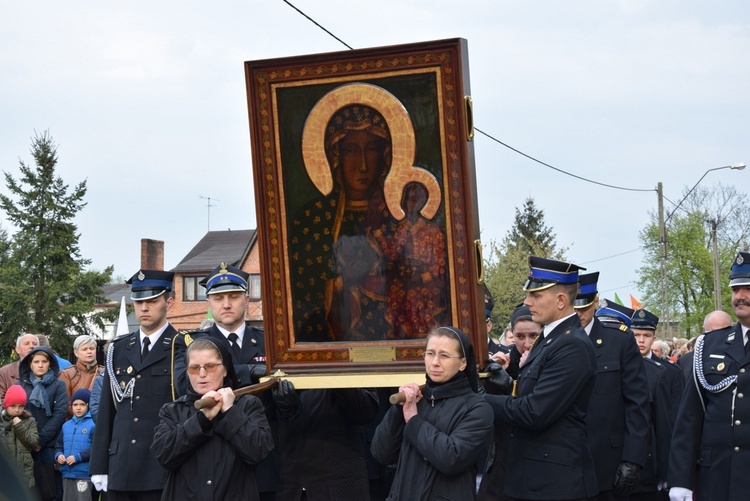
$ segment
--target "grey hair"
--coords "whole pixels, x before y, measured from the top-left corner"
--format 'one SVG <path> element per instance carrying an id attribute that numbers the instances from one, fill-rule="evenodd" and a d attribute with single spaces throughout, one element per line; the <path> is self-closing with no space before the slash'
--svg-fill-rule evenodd
<path id="1" fill-rule="evenodd" d="M 30 333 L 26 333 L 19 336 L 16 341 L 16 348 L 20 348 L 20 344 L 22 339 L 27 336 L 32 336 L 36 338 L 38 343 L 39 341 L 39 340 L 36 334 Z"/>
<path id="2" fill-rule="evenodd" d="M 74 351 L 77 351 L 81 346 L 89 344 L 93 344 L 95 347 L 97 344 L 96 338 L 90 335 L 80 335 L 74 340 L 73 347 Z"/>

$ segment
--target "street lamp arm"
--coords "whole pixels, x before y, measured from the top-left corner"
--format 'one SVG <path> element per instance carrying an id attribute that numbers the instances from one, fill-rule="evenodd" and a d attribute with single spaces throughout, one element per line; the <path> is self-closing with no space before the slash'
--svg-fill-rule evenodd
<path id="1" fill-rule="evenodd" d="M 665 222 L 669 220 L 680 207 L 682 204 L 690 195 L 701 182 L 710 172 L 718 170 L 726 169 L 741 170 L 745 168 L 745 163 L 736 163 L 738 164 L 727 165 L 725 166 L 708 169 L 681 200 L 673 210 L 666 216 Z"/>

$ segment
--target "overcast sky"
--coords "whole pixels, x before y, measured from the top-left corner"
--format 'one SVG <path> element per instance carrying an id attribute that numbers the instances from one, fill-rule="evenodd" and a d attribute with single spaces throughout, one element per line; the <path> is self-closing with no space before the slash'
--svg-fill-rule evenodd
<path id="1" fill-rule="evenodd" d="M 0 110 L 3 126 L 0 135 L 0 170 L 18 176 L 19 159 L 32 163 L 29 148 L 34 131 L 49 131 L 59 145 L 58 173 L 70 186 L 86 179 L 88 205 L 77 218 L 82 253 L 97 270 L 114 264 L 116 275 L 128 277 L 138 269 L 141 237 L 165 240 L 165 267 L 174 268 L 209 228 L 207 198 L 211 197 L 210 230 L 256 228 L 243 61 L 344 50 L 344 46 L 280 0 L 246 1 L 0 2 Z M 471 87 L 476 126 L 507 144 L 566 171 L 604 183 L 639 189 L 653 189 L 663 181 L 665 196 L 676 202 L 708 169 L 750 160 L 750 8 L 746 1 L 638 0 L 519 1 L 299 0 L 291 2 L 354 49 L 459 37 L 468 39 Z M 560 174 L 513 152 L 480 134 L 475 139 L 479 215 L 483 241 L 501 240 L 513 223 L 514 209 L 532 196 L 572 261 L 601 272 L 599 289 L 606 297 L 640 294 L 633 285 L 643 258 L 640 250 L 609 258 L 639 248 L 638 234 L 658 205 L 656 193 L 612 190 Z M 702 184 L 733 184 L 745 192 L 750 186 L 750 171 L 711 172 Z M 13 232 L 1 213 L 0 225 Z"/>

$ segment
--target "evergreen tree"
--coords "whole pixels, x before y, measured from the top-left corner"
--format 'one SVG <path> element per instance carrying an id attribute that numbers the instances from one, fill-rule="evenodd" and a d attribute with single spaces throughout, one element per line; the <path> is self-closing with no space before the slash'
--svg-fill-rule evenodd
<path id="1" fill-rule="evenodd" d="M 72 335 L 88 333 L 90 322 L 101 327 L 104 321 L 101 315 L 91 315 L 94 303 L 102 301 L 101 287 L 111 279 L 112 266 L 101 272 L 85 270 L 91 260 L 82 258 L 78 244 L 79 236 L 74 216 L 85 207 L 86 182 L 82 182 L 70 189 L 56 173 L 57 147 L 50 135 L 46 132 L 33 138 L 31 151 L 36 167 L 20 162 L 21 175 L 18 180 L 5 171 L 6 193 L 0 195 L 0 207 L 16 231 L 9 240 L 0 273 L 0 309 L 3 313 L 2 353 L 7 353 L 6 346 L 12 346 L 17 336 L 23 332 L 43 333 L 49 335 L 54 350 L 68 354 L 72 345 Z"/>
<path id="2" fill-rule="evenodd" d="M 556 245 L 554 233 L 546 225 L 544 221 L 544 214 L 542 210 L 537 209 L 532 198 L 527 198 L 524 203 L 522 213 L 517 207 L 515 210 L 515 217 L 514 224 L 508 235 L 510 243 L 517 249 L 524 251 L 528 254 L 544 256 L 554 254 Z M 533 254 L 540 251 L 543 254 Z"/>
<path id="3" fill-rule="evenodd" d="M 485 261 L 485 282 L 493 297 L 495 304 L 491 317 L 494 325 L 492 335 L 500 335 L 505 328 L 515 307 L 525 299 L 523 287 L 528 274 L 528 259 L 530 255 L 555 259 L 564 259 L 564 249 L 557 250 L 556 237 L 552 230 L 545 224 L 543 211 L 538 209 L 532 198 L 526 198 L 522 211 L 516 208 L 514 224 L 500 243 L 490 241 L 488 257 Z"/>

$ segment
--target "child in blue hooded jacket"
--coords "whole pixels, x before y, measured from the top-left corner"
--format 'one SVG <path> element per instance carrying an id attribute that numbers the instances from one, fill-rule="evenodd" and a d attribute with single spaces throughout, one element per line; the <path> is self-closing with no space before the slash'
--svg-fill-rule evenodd
<path id="1" fill-rule="evenodd" d="M 89 473 L 89 463 L 91 452 L 91 447 L 95 425 L 88 408 L 91 393 L 88 389 L 82 388 L 73 393 L 71 398 L 73 417 L 64 424 L 58 438 L 55 456 L 63 478 L 63 501 L 90 501 L 92 497 L 92 485 Z"/>

